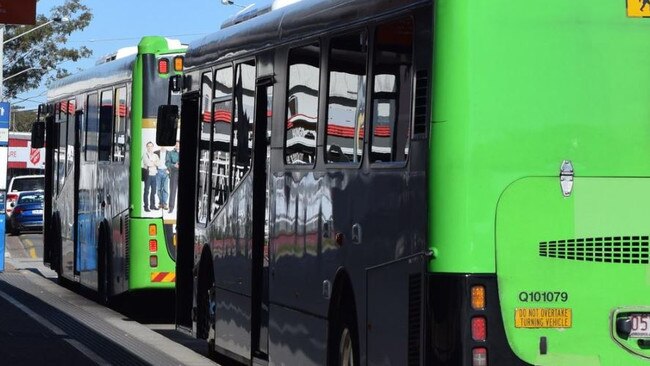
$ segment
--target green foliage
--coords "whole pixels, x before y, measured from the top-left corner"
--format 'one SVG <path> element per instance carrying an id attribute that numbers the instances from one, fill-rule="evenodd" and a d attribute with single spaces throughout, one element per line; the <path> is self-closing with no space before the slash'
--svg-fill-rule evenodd
<path id="1" fill-rule="evenodd" d="M 11 131 L 26 132 L 30 132 L 32 124 L 37 119 L 37 114 L 35 110 L 26 110 L 24 111 L 12 111 L 11 124 L 10 122 Z"/>
<path id="2" fill-rule="evenodd" d="M 10 99 L 21 93 L 38 87 L 45 77 L 48 83 L 56 79 L 69 75 L 68 70 L 60 66 L 64 61 L 73 61 L 90 56 L 93 52 L 84 46 L 77 48 L 64 47 L 67 39 L 73 32 L 81 30 L 88 26 L 92 18 L 89 7 L 81 4 L 81 0 L 66 0 L 64 4 L 52 8 L 49 16 L 38 15 L 34 26 L 7 25 L 5 29 L 5 40 L 23 33 L 56 17 L 70 19 L 65 22 L 53 22 L 34 31 L 9 42 L 4 45 L 4 61 L 3 70 L 5 78 L 30 68 L 36 68 L 4 81 L 4 97 Z"/>

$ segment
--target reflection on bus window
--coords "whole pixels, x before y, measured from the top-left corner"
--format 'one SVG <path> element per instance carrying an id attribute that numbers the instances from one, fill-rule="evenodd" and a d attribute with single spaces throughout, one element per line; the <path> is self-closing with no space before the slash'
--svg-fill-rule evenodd
<path id="1" fill-rule="evenodd" d="M 201 223 L 206 223 L 208 214 L 209 191 L 210 159 L 210 142 L 212 122 L 211 113 L 212 81 L 210 72 L 207 72 L 202 75 L 201 81 L 202 95 L 202 116 L 200 124 L 199 153 L 199 174 L 197 192 L 197 220 Z"/>
<path id="2" fill-rule="evenodd" d="M 110 161 L 113 117 L 113 100 L 112 91 L 109 90 L 101 92 L 101 102 L 99 124 L 98 156 L 99 161 Z"/>
<path id="3" fill-rule="evenodd" d="M 56 152 L 57 186 L 57 191 L 60 192 L 65 181 L 67 161 L 66 151 L 67 145 L 67 103 L 57 103 L 57 111 L 55 117 L 57 134 L 59 141 L 58 148 Z"/>
<path id="4" fill-rule="evenodd" d="M 287 97 L 287 116 L 285 134 L 285 163 L 290 164 L 313 164 L 315 159 L 317 135 L 319 76 L 319 69 L 320 51 L 318 42 L 304 47 L 292 49 L 289 54 L 289 81 Z"/>
<path id="5" fill-rule="evenodd" d="M 67 148 L 66 177 L 72 172 L 74 164 L 75 133 L 75 99 L 72 99 L 67 102 L 66 114 L 67 116 Z"/>
<path id="6" fill-rule="evenodd" d="M 380 25 L 376 31 L 374 59 L 374 83 L 372 99 L 373 112 L 370 157 L 371 162 L 388 162 L 405 161 L 408 153 L 408 141 L 411 116 L 412 64 L 413 44 L 413 24 L 411 18 L 406 18 Z"/>
<path id="7" fill-rule="evenodd" d="M 217 70 L 215 77 L 215 96 L 219 101 L 213 104 L 213 111 L 212 152 L 213 153 L 211 170 L 212 204 L 211 217 L 213 217 L 226 201 L 230 191 L 229 183 L 230 171 L 230 153 L 232 121 L 232 82 L 233 74 L 232 67 Z"/>
<path id="8" fill-rule="evenodd" d="M 232 178 L 232 182 L 231 187 L 234 188 L 250 168 L 252 156 L 253 124 L 255 94 L 255 85 L 256 71 L 254 62 L 243 63 L 237 66 L 235 90 L 234 103 L 234 115 L 232 137 L 232 166 L 231 170 Z"/>
<path id="9" fill-rule="evenodd" d="M 99 119 L 97 94 L 93 93 L 88 96 L 87 103 L 86 125 L 85 150 L 85 161 L 95 161 L 97 154 L 98 137 L 99 129 Z"/>
<path id="10" fill-rule="evenodd" d="M 329 60 L 329 77 L 328 110 L 326 137 L 326 162 L 331 163 L 356 163 L 360 162 L 363 150 L 365 114 L 366 64 L 366 37 L 365 32 L 336 37 L 331 40 Z"/>
<path id="11" fill-rule="evenodd" d="M 122 87 L 115 90 L 115 104 L 114 115 L 115 123 L 113 137 L 113 162 L 125 162 L 127 140 L 126 136 L 127 124 L 127 115 L 128 113 L 126 88 Z"/>

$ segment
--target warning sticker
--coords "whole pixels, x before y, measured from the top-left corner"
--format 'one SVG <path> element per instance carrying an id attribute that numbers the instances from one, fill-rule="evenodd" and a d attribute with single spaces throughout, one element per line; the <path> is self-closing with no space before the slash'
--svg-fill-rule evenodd
<path id="1" fill-rule="evenodd" d="M 515 311 L 515 328 L 570 328 L 572 325 L 572 309 L 568 308 L 517 308 Z"/>
<path id="2" fill-rule="evenodd" d="M 627 17 L 650 17 L 650 0 L 627 0 Z"/>

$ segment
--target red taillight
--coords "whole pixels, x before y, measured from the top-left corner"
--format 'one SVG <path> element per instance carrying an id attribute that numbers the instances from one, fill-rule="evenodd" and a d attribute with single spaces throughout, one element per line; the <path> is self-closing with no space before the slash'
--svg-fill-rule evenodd
<path id="1" fill-rule="evenodd" d="M 472 339 L 475 341 L 486 341 L 486 331 L 487 333 L 486 324 L 486 317 L 478 316 L 471 319 L 471 327 Z"/>
<path id="2" fill-rule="evenodd" d="M 487 349 L 483 347 L 478 347 L 480 348 L 474 348 L 472 352 L 472 365 L 475 366 L 486 366 L 488 365 L 487 354 Z"/>
<path id="3" fill-rule="evenodd" d="M 153 239 L 149 241 L 149 248 L 150 252 L 156 252 L 157 250 L 157 240 Z"/>
<path id="4" fill-rule="evenodd" d="M 162 58 L 158 60 L 158 72 L 161 74 L 167 74 L 169 71 L 169 60 L 165 58 Z"/>
<path id="5" fill-rule="evenodd" d="M 18 194 L 10 193 L 8 194 L 7 195 L 7 201 L 14 201 L 18 198 Z"/>

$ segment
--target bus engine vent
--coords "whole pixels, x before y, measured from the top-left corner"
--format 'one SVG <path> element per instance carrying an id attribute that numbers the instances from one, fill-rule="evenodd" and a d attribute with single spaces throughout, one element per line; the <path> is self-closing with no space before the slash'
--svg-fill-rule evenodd
<path id="1" fill-rule="evenodd" d="M 650 251 L 649 236 L 617 236 L 615 237 L 606 237 L 584 238 L 562 240 L 543 242 L 539 242 L 539 256 L 544 257 L 583 261 L 611 263 L 638 264 L 649 264 Z"/>
<path id="2" fill-rule="evenodd" d="M 128 284 L 130 269 L 130 244 L 131 246 L 130 237 L 130 218 L 128 214 L 123 215 L 124 225 L 124 238 L 125 258 L 124 262 L 125 276 L 125 280 Z"/>
<path id="3" fill-rule="evenodd" d="M 428 92 L 428 72 L 425 70 L 416 71 L 416 78 L 414 114 L 414 136 L 422 135 L 426 133 L 427 128 Z"/>
<path id="4" fill-rule="evenodd" d="M 408 325 L 408 365 L 420 365 L 421 329 L 421 321 L 422 285 L 422 275 L 418 273 L 409 275 L 409 292 Z"/>

